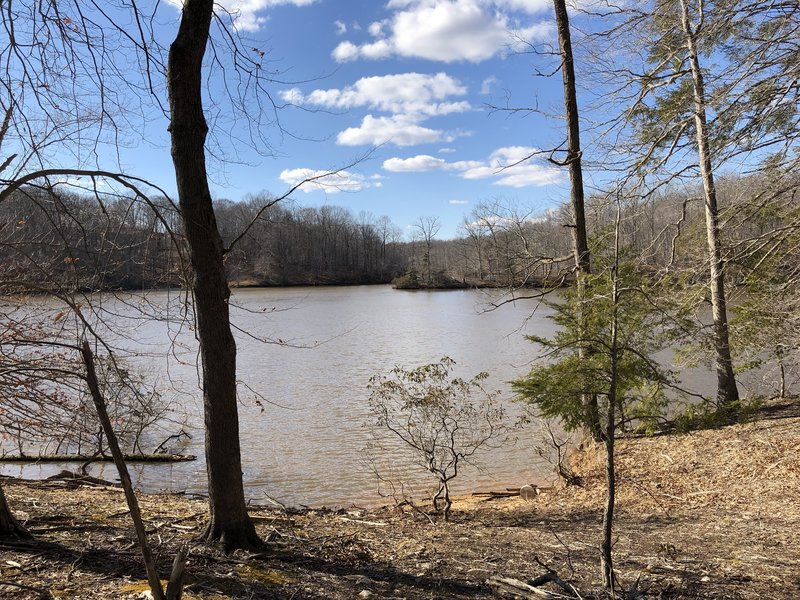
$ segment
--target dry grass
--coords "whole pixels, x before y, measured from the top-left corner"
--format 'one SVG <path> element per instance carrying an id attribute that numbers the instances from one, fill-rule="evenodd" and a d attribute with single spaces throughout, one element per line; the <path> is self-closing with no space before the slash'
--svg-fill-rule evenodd
<path id="1" fill-rule="evenodd" d="M 590 598 L 597 583 L 599 526 L 604 495 L 601 453 L 591 447 L 577 457 L 576 464 L 586 478 L 587 486 L 545 493 L 529 504 L 518 498 L 487 502 L 469 498 L 456 503 L 453 522 L 433 526 L 420 514 L 395 509 L 328 511 L 284 511 L 267 508 L 252 509 L 261 535 L 271 540 L 262 554 L 227 554 L 193 541 L 202 528 L 205 503 L 178 495 L 142 496 L 141 503 L 162 572 L 166 576 L 176 547 L 190 545 L 188 599 L 277 598 L 295 599 L 326 598 L 483 598 L 492 595 L 482 582 L 493 573 L 524 579 L 542 574 L 546 563 Z M 791 406 L 765 414 L 753 423 L 684 435 L 620 441 L 618 463 L 620 478 L 615 553 L 621 581 L 628 586 L 639 577 L 650 598 L 800 599 L 800 419 Z M 37 542 L 29 545 L 0 542 L 0 598 L 139 598 L 146 586 L 122 494 L 118 489 L 7 481 L 3 484 L 18 517 L 36 534 Z"/>

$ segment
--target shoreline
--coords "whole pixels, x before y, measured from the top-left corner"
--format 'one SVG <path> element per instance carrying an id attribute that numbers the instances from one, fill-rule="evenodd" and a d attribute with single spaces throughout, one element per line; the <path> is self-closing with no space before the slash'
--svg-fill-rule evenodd
<path id="1" fill-rule="evenodd" d="M 205 502 L 178 494 L 141 495 L 140 500 L 161 573 L 167 573 L 177 546 L 188 545 L 190 552 L 185 600 L 353 598 L 492 598 L 485 581 L 494 575 L 525 580 L 544 574 L 544 563 L 588 597 L 599 589 L 598 548 L 604 491 L 601 449 L 591 446 L 575 455 L 575 466 L 585 478 L 586 486 L 545 490 L 529 502 L 518 497 L 490 499 L 475 497 L 457 499 L 450 524 L 422 515 L 424 508 L 283 509 L 278 507 L 250 507 L 259 534 L 269 542 L 263 552 L 227 554 L 194 541 L 205 523 Z M 800 424 L 800 403 L 769 403 L 752 422 L 678 435 L 619 439 L 619 485 L 615 556 L 620 582 L 630 586 L 639 577 L 648 597 L 754 600 L 800 597 Z M 139 598 L 147 586 L 120 489 L 68 483 L 33 484 L 2 480 L 14 514 L 36 535 L 37 542 L 29 547 L 0 543 L 1 591 L 21 600 L 43 597 L 18 585 L 47 591 L 54 598 Z"/>

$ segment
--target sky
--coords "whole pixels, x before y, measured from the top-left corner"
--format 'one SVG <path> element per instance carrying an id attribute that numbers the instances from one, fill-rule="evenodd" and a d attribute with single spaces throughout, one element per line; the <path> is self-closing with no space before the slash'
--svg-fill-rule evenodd
<path id="1" fill-rule="evenodd" d="M 567 173 L 539 158 L 519 162 L 540 149 L 558 145 L 564 137 L 558 117 L 563 111 L 560 73 L 551 78 L 537 77 L 534 72 L 554 67 L 551 59 L 531 53 L 529 43 L 540 50 L 555 42 L 552 0 L 225 0 L 221 4 L 237 14 L 236 25 L 249 44 L 266 53 L 271 68 L 280 71 L 269 91 L 281 108 L 277 114 L 283 133 L 273 124 L 260 131 L 271 143 L 272 156 L 239 153 L 237 161 L 215 163 L 210 172 L 214 197 L 239 200 L 260 192 L 280 194 L 303 179 L 357 163 L 332 176 L 305 185 L 291 196 L 301 206 L 341 205 L 353 211 L 389 216 L 398 227 L 410 234 L 418 217 L 437 217 L 442 225 L 438 238 L 457 237 L 460 226 L 479 202 L 498 198 L 542 211 L 568 198 Z M 157 172 L 168 169 L 169 162 L 151 149 L 143 148 L 139 157 L 134 150 L 129 159 Z M 490 106 L 527 108 L 535 105 L 550 115 L 492 110 Z"/>

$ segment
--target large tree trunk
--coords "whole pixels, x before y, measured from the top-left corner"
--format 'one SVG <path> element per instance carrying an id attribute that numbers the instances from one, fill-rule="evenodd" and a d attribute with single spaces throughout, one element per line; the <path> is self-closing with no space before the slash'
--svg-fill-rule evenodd
<path id="1" fill-rule="evenodd" d="M 246 509 L 242 479 L 236 387 L 236 345 L 230 327 L 228 302 L 230 294 L 223 262 L 223 245 L 215 217 L 207 177 L 204 146 L 208 129 L 202 108 L 201 72 L 213 9 L 213 0 L 185 0 L 178 34 L 169 51 L 168 80 L 171 119 L 172 155 L 175 168 L 179 203 L 189 249 L 193 275 L 192 282 L 202 365 L 202 381 L 205 421 L 205 445 L 209 492 L 210 521 L 206 534 L 207 541 L 220 541 L 228 548 L 256 547 L 260 542 Z"/>
<path id="2" fill-rule="evenodd" d="M 571 196 L 573 249 L 577 278 L 578 291 L 581 296 L 585 295 L 585 275 L 591 274 L 591 257 L 588 244 L 584 206 L 585 202 L 582 172 L 582 154 L 580 142 L 580 128 L 573 55 L 568 14 L 565 0 L 554 0 L 554 6 L 562 61 L 561 68 L 563 81 L 565 114 L 567 138 L 567 154 L 565 162 L 569 170 Z M 586 424 L 593 439 L 597 440 L 601 439 L 601 427 L 597 399 L 593 394 L 586 394 L 583 399 L 586 416 Z M 584 358 L 591 354 L 591 347 L 582 343 L 579 347 L 580 356 Z"/>
<path id="3" fill-rule="evenodd" d="M 681 0 L 682 22 L 689 58 L 693 86 L 696 139 L 700 169 L 704 193 L 707 240 L 710 268 L 710 281 L 717 378 L 717 399 L 719 407 L 725 409 L 732 409 L 739 399 L 730 349 L 724 278 L 724 261 L 722 256 L 717 199 L 709 141 L 706 112 L 706 102 L 703 77 L 700 67 L 695 37 L 696 33 L 691 24 L 686 0 Z"/>
<path id="4" fill-rule="evenodd" d="M 17 521 L 11 512 L 9 507 L 1 484 L 0 485 L 0 538 L 7 538 L 11 537 L 27 539 L 31 537 L 30 533 Z"/>

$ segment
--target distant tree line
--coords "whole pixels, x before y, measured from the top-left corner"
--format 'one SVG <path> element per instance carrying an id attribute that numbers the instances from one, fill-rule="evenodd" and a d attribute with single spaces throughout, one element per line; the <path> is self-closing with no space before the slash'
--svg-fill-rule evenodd
<path id="1" fill-rule="evenodd" d="M 226 247 L 237 241 L 226 254 L 225 265 L 232 285 L 262 286 L 389 283 L 405 273 L 414 275 L 419 287 L 544 287 L 566 283 L 573 277 L 569 209 L 564 204 L 540 213 L 500 197 L 480 202 L 464 220 L 455 239 L 439 241 L 421 228 L 404 241 L 400 228 L 389 219 L 362 212 L 357 215 L 340 206 L 307 207 L 281 204 L 263 209 L 271 200 L 264 194 L 241 202 L 217 199 L 215 206 L 219 228 Z M 97 195 L 77 194 L 59 186 L 53 189 L 24 188 L 0 204 L 0 280 L 5 290 L 58 283 L 80 290 L 184 287 L 187 276 L 177 244 L 182 244 L 182 228 L 176 209 L 164 198 L 152 200 L 107 194 Z M 719 182 L 719 194 L 726 209 L 722 216 L 727 278 L 737 287 L 772 276 L 794 277 L 798 258 L 792 245 L 800 203 L 796 197 L 797 181 L 792 176 L 774 179 L 765 174 L 745 176 L 730 175 Z M 626 195 L 619 227 L 623 245 L 638 253 L 640 268 L 654 272 L 667 270 L 687 280 L 701 281 L 704 261 L 703 205 L 700 190 L 672 185 L 646 197 Z M 586 209 L 590 238 L 610 226 L 616 216 L 603 197 L 589 198 Z M 40 275 L 30 269 L 31 264 L 39 265 Z"/>
<path id="2" fill-rule="evenodd" d="M 0 219 L 4 225 L 0 231 L 0 279 L 6 290 L 27 289 L 40 284 L 44 291 L 55 283 L 82 290 L 133 289 L 185 286 L 187 278 L 178 245 L 185 244 L 177 211 L 166 199 L 150 200 L 107 194 L 90 195 L 61 191 L 59 185 L 54 189 L 23 188 L 0 205 Z M 356 216 L 343 207 L 329 206 L 317 208 L 277 205 L 261 210 L 271 200 L 265 195 L 242 202 L 216 201 L 217 220 L 225 248 L 225 268 L 233 285 L 294 285 L 386 283 L 403 271 L 408 261 L 408 249 L 400 240 L 400 230 L 386 217 L 378 218 L 363 212 Z M 31 270 L 30 265 L 35 263 L 40 273 Z"/>

